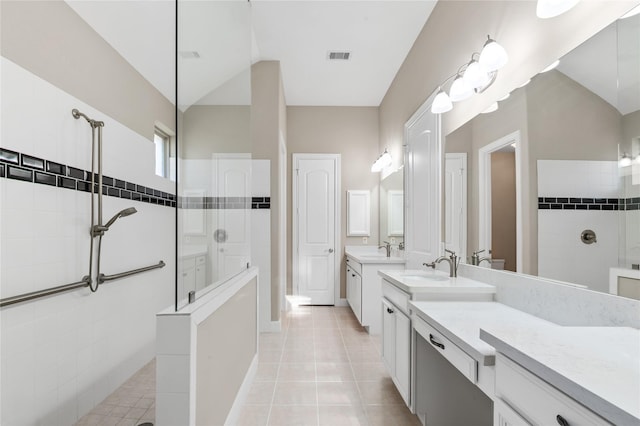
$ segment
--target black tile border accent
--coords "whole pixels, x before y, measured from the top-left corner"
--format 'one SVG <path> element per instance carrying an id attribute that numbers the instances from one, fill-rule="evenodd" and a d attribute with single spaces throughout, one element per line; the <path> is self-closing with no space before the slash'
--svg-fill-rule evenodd
<path id="1" fill-rule="evenodd" d="M 91 192 L 91 172 L 26 154 L 6 149 L 0 147 L 0 178 L 5 178 L 46 185 L 56 186 L 60 188 L 75 190 L 83 192 Z M 107 176 L 103 176 L 103 184 L 102 193 L 108 196 L 134 200 L 169 207 L 176 207 L 176 199 L 175 195 Z M 95 180 L 96 190 L 98 183 L 96 174 Z"/>
<path id="2" fill-rule="evenodd" d="M 569 210 L 573 211 L 577 210 L 598 211 L 619 211 L 640 210 L 640 197 L 626 198 L 599 198 L 589 197 L 585 198 L 573 197 L 538 197 L 538 210 Z"/>
<path id="3" fill-rule="evenodd" d="M 178 207 L 184 209 L 202 209 L 213 210 L 236 209 L 250 209 L 254 210 L 259 209 L 270 209 L 271 205 L 270 197 L 184 197 L 179 197 L 178 202 Z"/>

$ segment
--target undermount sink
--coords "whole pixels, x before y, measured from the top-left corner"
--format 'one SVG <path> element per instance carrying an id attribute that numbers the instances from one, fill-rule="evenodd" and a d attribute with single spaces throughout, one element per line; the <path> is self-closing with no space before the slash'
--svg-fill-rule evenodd
<path id="1" fill-rule="evenodd" d="M 425 274 L 415 273 L 407 273 L 409 274 L 404 274 L 403 273 L 402 278 L 412 280 L 419 280 L 442 281 L 448 281 L 450 277 L 439 275 L 431 274 L 423 273 Z"/>

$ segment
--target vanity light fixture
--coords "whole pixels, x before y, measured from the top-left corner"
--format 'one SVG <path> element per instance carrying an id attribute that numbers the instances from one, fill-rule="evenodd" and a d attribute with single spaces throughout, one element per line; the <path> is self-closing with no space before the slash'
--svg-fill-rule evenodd
<path id="1" fill-rule="evenodd" d="M 386 149 L 385 150 L 372 165 L 371 170 L 372 173 L 380 172 L 386 168 L 392 165 L 392 158 L 391 156 Z"/>
<path id="2" fill-rule="evenodd" d="M 447 93 L 440 88 L 439 92 L 434 99 L 431 109 L 432 112 L 437 114 L 442 113 L 448 112 L 448 111 L 452 110 L 453 106 L 452 102 Z"/>
<path id="3" fill-rule="evenodd" d="M 632 159 L 625 151 L 619 161 L 619 166 L 620 168 L 627 167 L 632 165 Z"/>
<path id="4" fill-rule="evenodd" d="M 510 97 L 510 93 L 509 93 L 503 97 L 499 99 L 498 98 L 498 102 L 504 101 L 505 100 L 509 98 Z"/>
<path id="5" fill-rule="evenodd" d="M 482 93 L 493 84 L 497 76 L 498 69 L 504 66 L 508 60 L 508 56 L 504 48 L 488 35 L 485 43 L 481 52 L 474 52 L 471 56 L 471 60 L 467 63 L 462 65 L 457 72 L 446 79 L 438 86 L 437 93 L 431 106 L 431 112 L 435 114 L 440 114 L 452 110 L 453 106 L 452 102 L 459 102 L 467 99 L 475 93 Z M 453 80 L 448 95 L 443 88 L 452 78 Z"/>
<path id="6" fill-rule="evenodd" d="M 517 88 L 521 88 L 526 86 L 527 85 L 531 82 L 531 79 L 529 79 L 524 82 L 524 83 L 517 87 Z"/>
<path id="7" fill-rule="evenodd" d="M 544 73 L 550 71 L 554 69 L 559 65 L 560 61 L 561 60 L 557 60 L 542 70 L 540 73 Z"/>
<path id="8" fill-rule="evenodd" d="M 555 17 L 560 15 L 568 11 L 574 7 L 580 0 L 537 0 L 536 14 L 539 18 L 546 19 Z"/>
<path id="9" fill-rule="evenodd" d="M 503 67 L 508 61 L 508 54 L 504 48 L 494 40 L 487 36 L 487 40 L 481 52 L 479 59 L 479 63 L 485 72 L 495 71 Z"/>

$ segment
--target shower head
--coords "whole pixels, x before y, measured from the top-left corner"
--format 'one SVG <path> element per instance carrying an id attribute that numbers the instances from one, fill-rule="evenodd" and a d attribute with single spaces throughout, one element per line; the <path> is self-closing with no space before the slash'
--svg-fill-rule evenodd
<path id="1" fill-rule="evenodd" d="M 128 208 L 124 209 L 117 213 L 104 225 L 95 225 L 92 230 L 92 234 L 94 237 L 100 235 L 104 235 L 105 230 L 106 232 L 110 227 L 117 219 L 131 215 L 138 211 L 133 207 Z"/>
<path id="2" fill-rule="evenodd" d="M 104 227 L 108 229 L 117 219 L 131 215 L 137 212 L 137 211 L 134 207 L 131 207 L 124 209 L 119 212 L 110 219 L 104 226 Z"/>
<path id="3" fill-rule="evenodd" d="M 85 114 L 74 108 L 72 111 L 72 114 L 75 119 L 83 118 L 89 123 L 91 127 L 95 128 L 96 127 L 103 127 L 105 123 L 101 121 L 97 121 L 90 118 Z"/>

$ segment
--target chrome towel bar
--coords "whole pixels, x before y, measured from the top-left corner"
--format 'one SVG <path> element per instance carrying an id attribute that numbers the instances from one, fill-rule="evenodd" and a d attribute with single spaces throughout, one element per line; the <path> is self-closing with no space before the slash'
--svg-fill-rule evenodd
<path id="1" fill-rule="evenodd" d="M 8 306 L 14 304 L 47 296 L 83 287 L 86 287 L 90 285 L 90 280 L 88 276 L 85 276 L 81 281 L 37 291 L 26 293 L 11 297 L 0 299 L 0 307 Z"/>
<path id="2" fill-rule="evenodd" d="M 161 260 L 158 264 L 140 268 L 124 272 L 111 275 L 99 274 L 98 279 L 98 284 L 101 284 L 105 282 L 122 278 L 132 275 L 152 270 L 154 269 L 163 268 L 166 264 Z"/>

